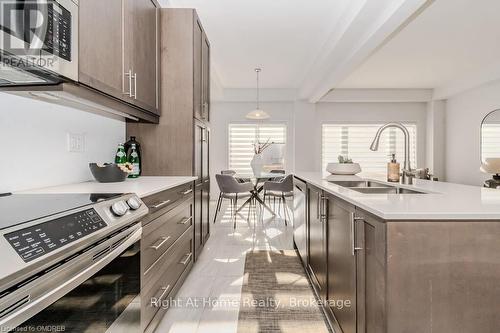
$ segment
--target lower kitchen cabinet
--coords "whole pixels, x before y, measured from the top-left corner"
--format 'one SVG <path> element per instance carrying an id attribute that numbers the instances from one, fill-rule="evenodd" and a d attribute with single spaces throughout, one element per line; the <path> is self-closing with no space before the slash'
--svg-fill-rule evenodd
<path id="1" fill-rule="evenodd" d="M 385 299 L 386 289 L 386 277 L 385 273 L 386 269 L 386 226 L 384 222 L 358 209 L 356 212 L 355 229 L 356 237 L 356 247 L 361 248 L 356 252 L 357 268 L 357 277 L 356 281 L 357 295 L 357 332 L 382 333 L 387 333 Z"/>
<path id="2" fill-rule="evenodd" d="M 309 212 L 308 216 L 309 232 L 309 251 L 308 266 L 313 286 L 322 300 L 326 300 L 327 294 L 327 228 L 325 206 L 323 205 L 324 199 L 322 190 L 316 187 L 308 185 L 307 187 L 309 202 Z"/>
<path id="3" fill-rule="evenodd" d="M 141 327 L 144 332 L 153 332 L 168 309 L 168 304 L 164 302 L 174 296 L 181 287 L 193 264 L 195 247 L 194 238 L 194 212 L 196 191 L 193 191 L 193 184 L 190 183 L 143 198 L 144 203 L 149 207 L 150 213 L 143 219 L 143 234 L 141 242 Z"/>
<path id="4" fill-rule="evenodd" d="M 356 264 L 358 248 L 355 243 L 355 207 L 331 195 L 327 195 L 328 209 L 328 266 L 328 291 L 327 296 L 330 309 L 333 313 L 343 333 L 356 333 L 357 323 L 357 268 Z"/>
<path id="5" fill-rule="evenodd" d="M 345 201 L 299 179 L 295 178 L 294 216 L 298 216 L 299 226 L 294 226 L 294 241 L 317 295 L 324 303 L 325 312 L 330 317 L 330 321 L 336 330 L 343 333 L 387 333 L 385 298 L 386 282 L 385 278 L 386 260 L 385 239 L 386 223 Z M 304 251 L 300 251 L 299 246 L 302 242 L 307 244 L 307 258 L 304 258 Z M 297 233 L 300 227 L 301 219 L 305 219 L 306 232 Z M 307 242 L 302 239 L 305 235 Z M 301 191 L 306 191 L 304 196 Z M 303 217 L 304 211 L 308 212 Z"/>
<path id="6" fill-rule="evenodd" d="M 295 247 L 296 247 L 300 257 L 303 261 L 304 266 L 308 266 L 308 243 L 307 210 L 307 184 L 298 178 L 294 178 L 293 215 L 293 236 Z"/>

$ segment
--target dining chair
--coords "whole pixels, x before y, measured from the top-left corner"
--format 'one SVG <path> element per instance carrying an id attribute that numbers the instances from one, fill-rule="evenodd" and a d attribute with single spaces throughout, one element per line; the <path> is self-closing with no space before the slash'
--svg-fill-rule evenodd
<path id="1" fill-rule="evenodd" d="M 218 200 L 214 220 L 214 224 L 216 220 L 217 215 L 220 211 L 223 199 L 229 199 L 231 202 L 231 215 L 234 221 L 234 228 L 236 228 L 236 215 L 237 205 L 238 199 L 251 197 L 253 195 L 254 187 L 253 183 L 250 182 L 240 183 L 231 175 L 215 174 L 216 180 L 219 187 L 220 192 Z M 250 207 L 249 209 L 249 214 L 248 219 L 250 215 Z"/>
<path id="2" fill-rule="evenodd" d="M 266 181 L 264 184 L 264 201 L 265 203 L 266 197 L 270 198 L 272 197 L 275 201 L 278 197 L 278 214 L 280 211 L 281 201 L 283 201 L 283 205 L 285 225 L 287 225 L 287 218 L 288 212 L 286 202 L 286 198 L 293 197 L 293 175 L 289 175 L 277 181 Z M 275 204 L 274 207 L 275 210 Z"/>
<path id="3" fill-rule="evenodd" d="M 236 171 L 232 170 L 222 170 L 221 173 L 223 175 L 230 175 L 232 176 L 236 174 Z"/>

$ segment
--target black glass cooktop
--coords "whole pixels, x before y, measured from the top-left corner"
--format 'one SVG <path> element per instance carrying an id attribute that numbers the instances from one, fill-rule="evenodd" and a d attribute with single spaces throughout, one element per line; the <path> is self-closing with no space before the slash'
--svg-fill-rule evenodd
<path id="1" fill-rule="evenodd" d="M 34 220 L 88 205 L 95 203 L 99 201 L 106 200 L 121 195 L 117 193 L 110 193 L 108 194 L 16 194 L 0 196 L 0 230 Z"/>

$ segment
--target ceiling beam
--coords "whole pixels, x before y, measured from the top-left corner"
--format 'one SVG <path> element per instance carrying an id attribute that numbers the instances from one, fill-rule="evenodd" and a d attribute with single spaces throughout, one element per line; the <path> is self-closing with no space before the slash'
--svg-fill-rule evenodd
<path id="1" fill-rule="evenodd" d="M 389 102 L 393 103 L 408 102 L 428 102 L 432 100 L 433 94 L 433 89 L 334 89 L 325 95 L 319 102 L 351 103 L 384 103 Z"/>
<path id="2" fill-rule="evenodd" d="M 435 0 L 385 0 L 369 1 L 355 0 L 347 10 L 343 19 L 335 28 L 299 89 L 299 98 L 308 100 L 312 103 L 317 102 L 332 89 L 340 83 L 372 54 L 404 26 Z"/>

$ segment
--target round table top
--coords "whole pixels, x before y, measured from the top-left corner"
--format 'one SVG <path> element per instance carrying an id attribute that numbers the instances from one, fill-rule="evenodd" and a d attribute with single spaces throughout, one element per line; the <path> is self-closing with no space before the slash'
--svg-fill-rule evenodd
<path id="1" fill-rule="evenodd" d="M 273 173 L 265 172 L 260 173 L 262 174 L 256 175 L 252 173 L 246 174 L 237 174 L 233 175 L 234 178 L 241 179 L 263 179 L 280 178 L 285 176 L 285 174 Z"/>

